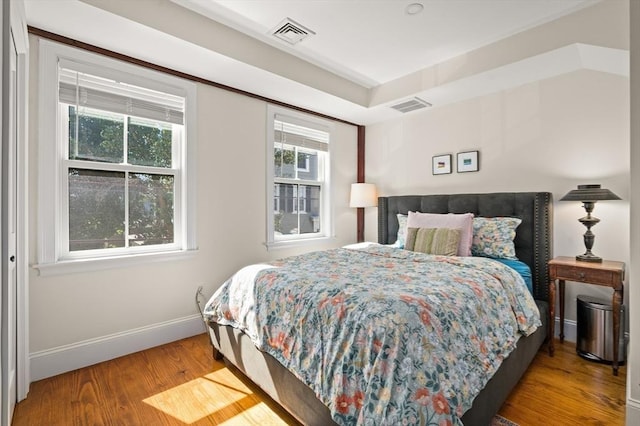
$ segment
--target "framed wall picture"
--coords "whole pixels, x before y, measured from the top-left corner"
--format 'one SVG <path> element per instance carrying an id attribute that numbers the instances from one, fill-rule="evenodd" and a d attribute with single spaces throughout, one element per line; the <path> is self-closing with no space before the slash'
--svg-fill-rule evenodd
<path id="1" fill-rule="evenodd" d="M 452 157 L 451 153 L 444 155 L 433 156 L 432 171 L 433 175 L 448 174 L 452 173 L 451 163 Z"/>
<path id="2" fill-rule="evenodd" d="M 468 172 L 475 172 L 479 170 L 479 151 L 469 151 L 467 152 L 461 152 L 457 154 L 457 173 Z"/>

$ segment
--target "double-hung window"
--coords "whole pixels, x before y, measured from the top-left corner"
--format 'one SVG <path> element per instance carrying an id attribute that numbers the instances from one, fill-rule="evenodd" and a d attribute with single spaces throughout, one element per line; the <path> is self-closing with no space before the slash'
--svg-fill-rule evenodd
<path id="1" fill-rule="evenodd" d="M 193 201 L 186 184 L 193 176 L 188 137 L 187 115 L 193 90 L 190 83 L 86 52 L 45 43 L 40 83 L 55 79 L 54 90 L 43 89 L 42 112 L 56 118 L 41 121 L 41 148 L 40 211 L 40 224 L 52 226 L 41 229 L 40 266 L 76 260 L 100 260 L 154 254 L 178 253 L 194 248 L 192 213 Z"/>
<path id="2" fill-rule="evenodd" d="M 269 112 L 267 171 L 268 195 L 269 203 L 267 223 L 268 233 L 267 246 L 285 245 L 294 242 L 331 236 L 330 179 L 329 154 L 331 127 L 326 121 L 294 112 L 271 106 Z"/>

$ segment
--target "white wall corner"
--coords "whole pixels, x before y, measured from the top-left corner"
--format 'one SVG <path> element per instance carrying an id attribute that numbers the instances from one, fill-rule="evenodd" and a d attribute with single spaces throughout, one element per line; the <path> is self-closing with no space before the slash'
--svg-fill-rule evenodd
<path id="1" fill-rule="evenodd" d="M 190 316 L 109 335 L 72 344 L 32 353 L 30 357 L 31 367 L 31 380 L 36 381 L 136 352 L 206 332 L 206 328 L 199 313 Z"/>
<path id="2" fill-rule="evenodd" d="M 626 422 L 625 424 L 630 426 L 635 425 L 640 425 L 640 402 L 627 397 L 626 406 Z"/>

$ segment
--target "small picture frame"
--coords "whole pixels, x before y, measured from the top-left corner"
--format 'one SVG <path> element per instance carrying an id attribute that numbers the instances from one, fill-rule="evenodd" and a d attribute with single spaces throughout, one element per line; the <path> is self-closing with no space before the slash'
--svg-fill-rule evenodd
<path id="1" fill-rule="evenodd" d="M 472 172 L 477 172 L 479 169 L 479 151 L 468 151 L 466 152 L 461 152 L 457 154 L 457 173 Z"/>
<path id="2" fill-rule="evenodd" d="M 451 162 L 452 158 L 452 154 L 433 156 L 432 163 L 432 175 L 448 174 L 452 173 Z"/>

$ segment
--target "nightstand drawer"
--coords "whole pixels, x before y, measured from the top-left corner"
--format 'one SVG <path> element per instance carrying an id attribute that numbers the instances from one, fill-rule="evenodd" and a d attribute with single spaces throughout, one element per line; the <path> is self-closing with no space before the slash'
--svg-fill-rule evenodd
<path id="1" fill-rule="evenodd" d="M 557 279 L 606 285 L 614 285 L 614 274 L 612 271 L 601 270 L 595 269 L 591 270 L 583 267 L 576 267 L 561 265 L 555 265 L 555 274 L 552 273 Z"/>

